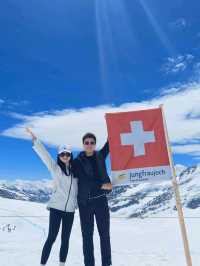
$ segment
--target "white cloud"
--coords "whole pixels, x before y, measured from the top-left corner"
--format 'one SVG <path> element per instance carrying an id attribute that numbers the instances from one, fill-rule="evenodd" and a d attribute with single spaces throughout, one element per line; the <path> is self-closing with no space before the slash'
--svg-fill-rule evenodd
<path id="1" fill-rule="evenodd" d="M 185 54 L 187 55 L 181 55 L 174 57 L 168 57 L 166 60 L 166 61 L 162 67 L 163 72 L 167 73 L 168 74 L 174 74 L 185 71 L 188 66 L 190 66 L 193 61 L 194 57 L 194 56 L 190 54 Z"/>
<path id="2" fill-rule="evenodd" d="M 172 87 L 168 87 L 161 91 L 161 95 L 168 95 L 169 94 L 170 95 L 178 93 L 181 89 L 182 90 L 184 89 L 182 87 L 178 87 L 177 85 L 177 87 L 173 86 Z"/>
<path id="3" fill-rule="evenodd" d="M 12 112 L 19 109 L 21 107 L 23 108 L 29 105 L 30 103 L 29 101 L 25 100 L 21 100 L 17 101 L 7 98 L 4 99 L 0 99 L 0 105 L 1 111 L 5 111 L 6 110 L 8 114 L 10 110 L 10 112 Z"/>
<path id="4" fill-rule="evenodd" d="M 197 157 L 195 156 L 200 157 L 200 144 L 185 144 L 183 145 L 174 145 L 173 147 L 173 151 L 176 153 L 183 154 L 187 154 Z"/>
<path id="5" fill-rule="evenodd" d="M 10 106 L 15 107 L 21 106 L 28 105 L 30 102 L 26 100 L 16 101 L 8 100 L 7 102 Z"/>
<path id="6" fill-rule="evenodd" d="M 84 133 L 91 131 L 97 135 L 100 147 L 104 142 L 107 136 L 106 125 L 104 117 L 105 113 L 109 112 L 126 111 L 152 107 L 156 107 L 163 103 L 166 115 L 170 138 L 174 145 L 174 151 L 177 153 L 189 153 L 192 155 L 196 156 L 200 147 L 197 142 L 200 142 L 200 83 L 187 84 L 189 85 L 185 89 L 176 91 L 172 94 L 161 95 L 161 96 L 148 101 L 127 103 L 118 107 L 112 106 L 100 106 L 75 110 L 71 110 L 67 109 L 59 111 L 38 113 L 28 116 L 17 114 L 11 114 L 21 121 L 13 127 L 6 130 L 1 133 L 2 135 L 16 138 L 29 139 L 25 131 L 25 127 L 31 127 L 41 140 L 51 145 L 57 146 L 64 143 L 78 149 L 82 147 L 81 138 Z M 190 142 L 196 142 L 196 144 L 186 144 Z"/>
<path id="7" fill-rule="evenodd" d="M 182 18 L 179 18 L 171 23 L 170 24 L 171 27 L 175 29 L 181 29 L 186 28 L 187 24 L 187 22 L 185 18 L 181 17 Z"/>

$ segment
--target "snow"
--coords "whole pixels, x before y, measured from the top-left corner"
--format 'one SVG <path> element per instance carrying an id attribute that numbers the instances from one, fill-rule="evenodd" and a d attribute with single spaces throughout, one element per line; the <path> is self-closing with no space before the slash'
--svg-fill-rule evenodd
<path id="1" fill-rule="evenodd" d="M 176 212 L 172 210 L 167 210 L 156 215 L 152 215 L 144 219 L 136 218 L 131 219 L 114 217 L 111 218 L 111 231 L 113 262 L 113 266 L 182 266 L 186 265 L 184 255 L 179 226 Z M 34 266 L 39 265 L 41 252 L 48 230 L 48 212 L 45 204 L 10 199 L 0 198 L 0 250 L 1 266 Z M 199 242 L 199 225 L 200 209 L 191 210 L 185 208 L 185 217 L 194 217 L 186 220 L 193 261 L 193 266 L 199 266 L 200 257 Z M 83 265 L 81 234 L 79 222 L 78 211 L 76 215 L 71 237 L 69 254 L 66 266 L 79 266 Z M 52 266 L 58 265 L 58 256 L 59 252 L 60 236 L 58 236 L 47 265 Z M 95 227 L 95 250 L 97 261 L 97 266 L 101 265 L 100 261 L 99 242 L 97 233 Z M 11 232 L 1 230 L 7 223 L 12 227 L 16 225 L 16 229 Z"/>
<path id="2" fill-rule="evenodd" d="M 161 216 L 163 212 L 173 210 L 175 207 L 175 198 L 173 186 L 171 180 L 166 182 L 149 184 L 147 183 L 131 186 L 120 192 L 118 192 L 117 197 L 110 198 L 110 205 L 113 212 L 113 216 L 134 217 L 132 216 L 148 217 L 151 215 Z M 178 179 L 180 191 L 182 202 L 187 211 L 191 209 L 197 210 L 200 206 L 200 165 L 197 166 L 185 168 L 181 171 Z"/>
<path id="3" fill-rule="evenodd" d="M 111 210 L 111 236 L 113 260 L 113 266 L 182 266 L 186 265 L 177 213 L 175 209 L 175 199 L 171 181 L 162 183 L 146 184 L 142 184 L 125 188 L 121 188 L 109 198 Z M 0 266 L 31 266 L 40 265 L 40 261 L 41 251 L 48 232 L 48 217 L 49 213 L 46 209 L 46 204 L 31 202 L 34 201 L 47 200 L 51 192 L 51 183 L 49 180 L 33 181 L 28 181 L 18 180 L 11 183 L 5 180 L 0 182 L 0 190 L 2 197 L 0 197 Z M 192 167 L 186 167 L 178 164 L 176 168 L 179 175 L 178 181 L 180 185 L 180 193 L 184 208 L 185 217 L 193 262 L 193 266 L 199 266 L 200 257 L 199 242 L 200 237 L 199 233 L 200 215 L 200 165 Z M 78 212 L 75 217 L 70 244 L 69 256 L 66 265 L 73 266 L 79 266 L 83 265 L 82 242 Z M 47 266 L 54 266 L 58 265 L 58 259 L 60 240 L 60 236 L 58 236 Z M 99 240 L 96 228 L 95 229 L 95 247 L 96 265 L 101 266 L 100 255 Z M 13 194 L 12 199 L 6 199 L 5 196 L 10 195 L 9 192 Z"/>
<path id="4" fill-rule="evenodd" d="M 181 173 L 182 172 L 186 169 L 187 169 L 187 167 L 181 164 L 176 164 L 175 167 L 177 176 L 179 176 Z"/>

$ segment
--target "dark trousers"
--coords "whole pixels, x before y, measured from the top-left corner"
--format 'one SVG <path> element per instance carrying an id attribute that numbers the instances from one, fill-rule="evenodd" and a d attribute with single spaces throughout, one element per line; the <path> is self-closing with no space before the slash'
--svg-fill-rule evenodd
<path id="1" fill-rule="evenodd" d="M 43 248 L 41 260 L 41 264 L 46 264 L 48 260 L 53 244 L 55 241 L 58 234 L 61 223 L 62 222 L 61 243 L 59 258 L 60 256 L 60 262 L 65 262 L 67 257 L 69 245 L 69 241 L 73 222 L 74 218 L 74 213 L 72 212 L 66 212 L 54 209 L 50 209 L 49 220 L 49 228 L 48 237 L 45 243 Z"/>
<path id="2" fill-rule="evenodd" d="M 102 266 L 109 266 L 112 264 L 111 259 L 111 255 L 110 232 L 110 217 L 108 204 L 106 196 L 94 199 L 90 199 L 86 205 L 79 204 L 79 209 L 81 226 L 83 241 L 83 249 L 85 266 L 95 266 L 94 251 L 93 237 L 94 231 L 94 218 L 95 216 L 98 231 L 100 238 L 101 252 L 102 262 Z"/>

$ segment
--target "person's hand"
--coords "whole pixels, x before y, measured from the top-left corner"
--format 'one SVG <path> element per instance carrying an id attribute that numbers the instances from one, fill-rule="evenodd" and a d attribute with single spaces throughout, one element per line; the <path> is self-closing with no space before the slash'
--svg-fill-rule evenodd
<path id="1" fill-rule="evenodd" d="M 101 189 L 106 190 L 112 190 L 112 184 L 110 183 L 106 183 L 102 185 Z"/>
<path id="2" fill-rule="evenodd" d="M 32 141 L 35 141 L 37 138 L 31 130 L 31 129 L 27 127 L 26 130 L 29 135 L 30 133 L 30 135 L 32 139 Z"/>

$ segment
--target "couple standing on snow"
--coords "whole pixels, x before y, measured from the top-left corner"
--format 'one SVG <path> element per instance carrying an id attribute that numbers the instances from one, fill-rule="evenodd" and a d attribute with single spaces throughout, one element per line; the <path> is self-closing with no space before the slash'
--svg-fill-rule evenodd
<path id="1" fill-rule="evenodd" d="M 106 194 L 112 190 L 112 186 L 107 172 L 105 160 L 109 152 L 109 147 L 108 140 L 101 150 L 96 151 L 96 138 L 94 134 L 90 133 L 85 134 L 82 139 L 83 143 L 83 150 L 74 160 L 71 150 L 64 146 L 59 147 L 57 157 L 57 161 L 54 160 L 43 145 L 28 127 L 27 132 L 31 135 L 33 143 L 33 148 L 47 167 L 53 178 L 53 193 L 47 207 L 50 212 L 49 219 L 49 229 L 48 236 L 43 248 L 41 260 L 41 266 L 46 264 L 50 254 L 52 246 L 56 239 L 62 222 L 60 257 L 60 266 L 64 266 L 67 258 L 70 236 L 73 223 L 75 210 L 78 204 L 83 242 L 83 250 L 85 266 L 95 266 L 93 237 L 94 229 L 94 219 L 95 217 L 100 239 L 102 266 L 108 266 L 112 265 L 111 258 L 110 229 L 110 219 L 108 203 Z"/>

